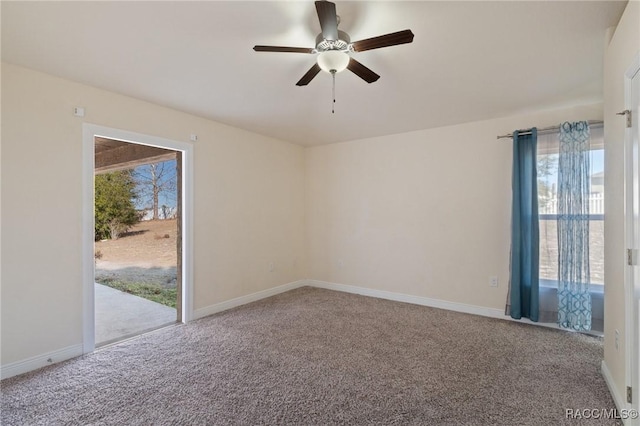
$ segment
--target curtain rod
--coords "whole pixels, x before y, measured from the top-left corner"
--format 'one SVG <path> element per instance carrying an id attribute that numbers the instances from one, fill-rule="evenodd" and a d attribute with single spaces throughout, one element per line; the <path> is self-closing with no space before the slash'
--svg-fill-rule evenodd
<path id="1" fill-rule="evenodd" d="M 538 133 L 545 132 L 554 132 L 560 130 L 560 125 L 555 125 L 557 126 L 552 126 L 538 129 Z M 604 124 L 602 120 L 589 120 L 588 123 L 591 126 L 595 126 Z M 507 134 L 503 135 L 497 136 L 497 139 L 512 138 L 514 134 Z M 531 129 L 522 129 L 516 130 L 522 134 L 531 134 Z"/>

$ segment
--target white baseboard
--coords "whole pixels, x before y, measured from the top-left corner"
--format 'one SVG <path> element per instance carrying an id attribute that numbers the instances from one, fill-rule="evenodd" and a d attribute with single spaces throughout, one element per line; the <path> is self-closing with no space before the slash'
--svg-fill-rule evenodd
<path id="1" fill-rule="evenodd" d="M 306 280 L 300 280 L 272 288 L 222 302 L 202 308 L 194 310 L 193 315 L 194 320 L 224 311 L 232 308 L 256 301 L 298 288 L 306 285 Z"/>
<path id="2" fill-rule="evenodd" d="M 503 319 L 507 318 L 503 310 L 447 301 L 436 299 L 410 295 L 399 293 L 341 284 L 315 280 L 307 280 L 306 285 L 308 286 L 333 290 L 396 301 L 437 308 L 488 317 Z"/>
<path id="3" fill-rule="evenodd" d="M 305 286 L 320 288 L 407 303 L 500 319 L 512 320 L 509 316 L 505 315 L 503 310 L 436 299 L 399 293 L 315 280 L 300 280 L 222 302 L 202 308 L 194 310 L 192 319 L 198 319 L 249 303 Z M 2 366 L 0 372 L 0 378 L 4 379 L 72 358 L 83 354 L 83 345 L 79 344 Z M 617 392 L 608 369 L 603 360 L 602 365 L 602 373 L 614 398 L 616 405 L 619 409 L 625 407 L 624 401 Z"/>
<path id="4" fill-rule="evenodd" d="M 83 354 L 83 344 L 79 344 L 40 355 L 29 358 L 24 360 L 2 365 L 0 369 L 0 379 L 4 379 L 28 372 L 34 370 L 63 361 L 79 356 Z"/>
<path id="5" fill-rule="evenodd" d="M 378 298 L 420 305 L 499 319 L 517 321 L 522 320 L 514 320 L 504 313 L 504 310 L 473 305 L 399 293 L 323 281 L 306 279 L 293 282 L 269 289 L 198 309 L 194 311 L 194 319 L 198 319 L 236 307 L 304 286 L 308 286 Z M 535 325 L 547 326 L 547 324 L 536 323 L 528 321 Z M 550 327 L 558 328 L 553 323 Z M 525 323 L 528 319 L 523 319 Z"/>
<path id="6" fill-rule="evenodd" d="M 617 387 L 609 370 L 604 360 L 601 363 L 601 372 L 611 394 L 615 404 L 618 411 L 619 412 L 624 409 L 628 408 L 626 401 L 618 391 Z M 623 419 L 623 423 L 627 424 L 627 419 Z"/>
<path id="7" fill-rule="evenodd" d="M 0 371 L 0 379 L 8 378 L 31 371 L 59 362 L 83 355 L 83 344 L 79 344 L 65 348 L 1 366 Z M 194 319 L 200 318 L 229 309 L 304 286 L 307 281 L 301 280 L 237 298 L 199 309 L 194 311 Z"/>

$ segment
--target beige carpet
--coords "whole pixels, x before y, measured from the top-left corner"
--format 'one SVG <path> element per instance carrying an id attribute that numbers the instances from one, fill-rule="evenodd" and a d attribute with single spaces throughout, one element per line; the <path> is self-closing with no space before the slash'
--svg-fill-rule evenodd
<path id="1" fill-rule="evenodd" d="M 598 338 L 505 321 L 312 288 L 302 288 L 181 326 L 171 327 L 103 349 L 95 353 L 2 382 L 0 423 L 6 425 L 64 424 L 69 425 L 260 425 L 290 424 L 311 425 L 348 424 L 475 425 L 516 425 L 581 424 L 589 422 L 565 419 L 565 409 L 611 409 L 615 407 L 600 373 L 602 341 Z M 601 419 L 590 424 L 608 424 Z"/>

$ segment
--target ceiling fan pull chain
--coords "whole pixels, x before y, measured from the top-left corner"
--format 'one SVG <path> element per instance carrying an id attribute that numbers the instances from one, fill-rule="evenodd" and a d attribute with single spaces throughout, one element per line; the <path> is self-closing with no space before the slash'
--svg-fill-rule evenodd
<path id="1" fill-rule="evenodd" d="M 333 70 L 331 72 L 333 80 L 332 91 L 333 98 L 332 109 L 332 113 L 335 113 L 335 78 L 336 72 L 337 71 Z"/>

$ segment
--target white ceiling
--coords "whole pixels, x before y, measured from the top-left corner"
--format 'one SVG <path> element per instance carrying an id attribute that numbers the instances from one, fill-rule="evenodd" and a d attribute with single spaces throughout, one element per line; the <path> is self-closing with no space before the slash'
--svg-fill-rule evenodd
<path id="1" fill-rule="evenodd" d="M 336 75 L 336 113 L 331 113 L 331 76 L 321 72 L 306 88 L 294 85 L 314 63 L 314 56 L 305 54 L 253 52 L 254 44 L 313 47 L 320 29 L 313 1 L 149 2 L 1 2 L 2 60 L 195 114 L 206 118 L 303 145 L 317 145 L 397 133 L 511 115 L 533 110 L 602 101 L 603 57 L 606 29 L 617 24 L 626 3 L 614 1 L 410 2 L 389 1 L 336 2 L 342 30 L 349 33 L 353 41 L 410 28 L 415 35 L 414 43 L 352 54 L 356 58 L 382 77 L 370 85 L 348 71 Z"/>

